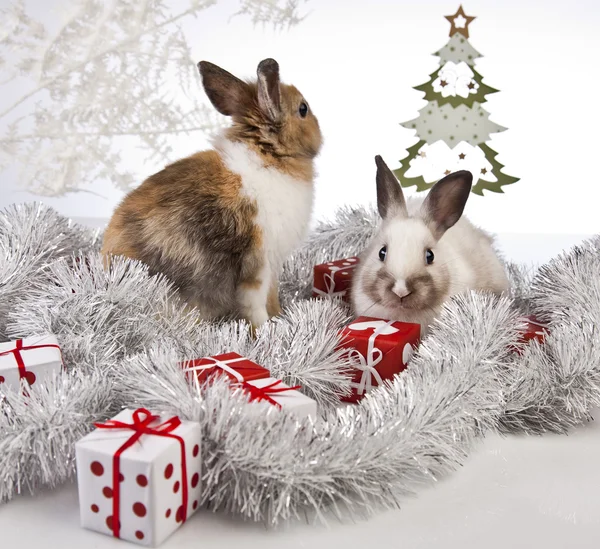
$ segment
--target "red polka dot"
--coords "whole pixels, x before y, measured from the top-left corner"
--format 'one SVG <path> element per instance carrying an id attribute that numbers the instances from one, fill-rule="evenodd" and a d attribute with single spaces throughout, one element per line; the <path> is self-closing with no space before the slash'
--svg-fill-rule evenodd
<path id="1" fill-rule="evenodd" d="M 144 539 L 144 534 L 143 532 L 138 530 L 135 533 L 136 538 L 140 540 Z"/>
<path id="2" fill-rule="evenodd" d="M 193 457 L 197 457 L 199 453 L 199 445 L 195 445 L 193 449 Z"/>
<path id="3" fill-rule="evenodd" d="M 170 508 L 166 510 L 165 517 L 168 518 L 169 518 L 171 514 L 171 510 Z"/>
<path id="4" fill-rule="evenodd" d="M 93 513 L 97 513 L 99 512 L 99 508 L 96 504 L 92 504 L 91 506 L 91 510 Z"/>
<path id="5" fill-rule="evenodd" d="M 123 474 L 120 473 L 119 476 L 119 482 L 123 482 L 125 479 L 123 475 Z"/>
<path id="6" fill-rule="evenodd" d="M 4 376 L 0 376 L 0 384 L 4 383 L 5 381 L 5 380 Z"/>
<path id="7" fill-rule="evenodd" d="M 198 485 L 199 479 L 199 474 L 197 473 L 195 473 L 192 478 L 191 483 L 192 487 L 194 488 Z"/>
<path id="8" fill-rule="evenodd" d="M 178 522 L 178 523 L 183 521 L 183 506 L 180 506 L 177 511 L 176 514 L 176 522 Z"/>
<path id="9" fill-rule="evenodd" d="M 139 486 L 144 487 L 146 487 L 148 484 L 148 480 L 146 476 L 142 474 L 136 477 L 136 480 Z"/>
<path id="10" fill-rule="evenodd" d="M 35 384 L 36 380 L 36 377 L 34 373 L 30 371 L 29 371 L 25 373 L 25 379 L 29 385 L 31 385 Z"/>
<path id="11" fill-rule="evenodd" d="M 104 468 L 100 462 L 96 461 L 95 461 L 91 464 L 90 468 L 92 472 L 95 476 L 102 476 L 104 472 Z"/>
<path id="12" fill-rule="evenodd" d="M 106 523 L 109 529 L 112 531 L 113 527 L 113 518 L 114 517 L 110 516 L 106 518 Z M 121 524 L 119 521 L 119 526 L 120 528 Z"/>
<path id="13" fill-rule="evenodd" d="M 171 464 L 169 464 L 165 469 L 164 475 L 166 479 L 168 479 L 172 476 L 174 469 L 173 465 Z"/>
<path id="14" fill-rule="evenodd" d="M 133 513 L 139 517 L 143 517 L 145 516 L 147 512 L 146 508 L 144 504 L 140 502 L 136 502 L 133 506 Z"/>
<path id="15" fill-rule="evenodd" d="M 180 486 L 180 482 L 178 481 L 174 484 L 173 488 L 173 492 L 176 493 L 179 491 Z"/>
<path id="16" fill-rule="evenodd" d="M 103 495 L 107 498 L 112 498 L 113 496 L 113 492 L 111 488 L 109 487 L 104 487 L 103 490 Z"/>
<path id="17" fill-rule="evenodd" d="M 198 501 L 196 499 L 193 503 L 193 507 L 194 511 L 196 509 L 198 505 Z"/>

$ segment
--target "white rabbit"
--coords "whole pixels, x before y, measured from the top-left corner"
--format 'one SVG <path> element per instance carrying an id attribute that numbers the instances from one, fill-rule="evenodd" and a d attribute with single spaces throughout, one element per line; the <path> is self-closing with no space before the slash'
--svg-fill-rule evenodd
<path id="1" fill-rule="evenodd" d="M 454 172 L 436 183 L 426 197 L 406 200 L 396 178 L 380 156 L 376 156 L 377 172 L 376 180 L 378 210 L 383 220 L 380 230 L 361 257 L 352 283 L 352 305 L 357 315 L 421 324 L 422 334 L 438 314 L 444 302 L 450 297 L 463 291 L 478 290 L 500 294 L 508 290 L 509 284 L 504 268 L 493 247 L 493 238 L 461 216 L 470 193 L 473 177 L 469 171 Z"/>

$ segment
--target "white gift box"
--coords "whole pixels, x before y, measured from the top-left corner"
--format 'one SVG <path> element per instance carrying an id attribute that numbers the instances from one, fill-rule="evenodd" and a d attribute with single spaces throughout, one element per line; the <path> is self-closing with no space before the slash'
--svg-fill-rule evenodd
<path id="1" fill-rule="evenodd" d="M 250 386 L 258 388 L 260 391 L 255 392 L 249 391 L 251 395 L 251 400 L 265 402 L 270 405 L 273 405 L 289 411 L 300 417 L 311 417 L 314 421 L 317 417 L 317 402 L 295 389 L 274 378 L 264 378 L 245 382 L 243 386 Z"/>
<path id="2" fill-rule="evenodd" d="M 110 424 L 114 428 L 98 428 L 76 443 L 76 458 L 81 525 L 85 528 L 144 545 L 157 546 L 176 530 L 198 507 L 201 494 L 201 452 L 201 429 L 198 423 L 185 421 L 180 422 L 178 418 L 152 415 L 146 410 L 124 410 L 104 425 Z"/>
<path id="3" fill-rule="evenodd" d="M 37 382 L 41 383 L 50 379 L 61 371 L 63 363 L 60 348 L 56 337 L 52 335 L 39 335 L 0 344 L 0 387 L 4 384 L 14 389 L 20 389 L 20 379 L 25 379 L 31 386 Z"/>

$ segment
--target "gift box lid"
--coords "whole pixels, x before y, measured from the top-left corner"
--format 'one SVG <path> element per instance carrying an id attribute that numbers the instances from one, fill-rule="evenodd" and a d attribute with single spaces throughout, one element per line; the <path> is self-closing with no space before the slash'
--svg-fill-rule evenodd
<path id="1" fill-rule="evenodd" d="M 216 374 L 226 374 L 230 378 L 235 380 L 237 376 L 230 371 L 233 370 L 246 381 L 257 379 L 266 378 L 270 376 L 269 370 L 247 358 L 233 352 L 228 353 L 195 359 L 182 362 L 183 369 L 189 374 L 196 373 L 196 377 L 203 379 Z"/>
<path id="2" fill-rule="evenodd" d="M 339 271 L 350 270 L 358 266 L 360 261 L 358 257 L 351 257 L 349 258 L 341 259 L 325 263 L 315 265 L 314 268 L 317 271 L 335 272 Z"/>
<path id="3" fill-rule="evenodd" d="M 62 363 L 62 357 L 57 338 L 53 335 L 48 334 L 33 336 L 21 339 L 23 348 L 20 352 L 26 365 L 30 367 L 56 362 Z M 9 368 L 13 368 L 17 365 L 14 353 L 10 351 L 16 350 L 17 340 L 0 343 L 0 369 Z M 27 349 L 27 347 L 38 347 L 42 346 L 41 348 Z"/>
<path id="4" fill-rule="evenodd" d="M 136 432 L 131 429 L 108 429 L 96 428 L 77 442 L 75 447 L 105 454 L 112 455 Z M 143 434 L 138 440 L 122 454 L 121 459 L 140 462 L 151 462 L 161 455 L 170 444 L 180 444 L 177 440 L 171 437 L 161 436 L 153 434 Z M 197 422 L 182 421 L 180 425 L 169 433 L 184 438 L 191 434 L 194 430 L 198 430 L 198 436 L 200 436 L 200 426 Z M 112 420 L 129 424 L 133 423 L 134 410 L 127 409 L 114 416 Z M 173 415 L 159 415 L 159 419 L 149 425 L 155 427 L 172 418 Z"/>
<path id="5" fill-rule="evenodd" d="M 345 342 L 357 337 L 364 338 L 368 338 L 377 333 L 377 341 L 386 340 L 394 341 L 399 340 L 418 338 L 420 337 L 420 325 L 418 324 L 387 320 L 370 317 L 359 317 L 343 328 L 342 332 Z"/>

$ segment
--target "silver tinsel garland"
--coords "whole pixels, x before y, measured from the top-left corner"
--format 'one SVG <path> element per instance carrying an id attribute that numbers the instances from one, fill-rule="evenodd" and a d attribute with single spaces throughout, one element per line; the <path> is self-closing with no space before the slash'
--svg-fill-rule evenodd
<path id="1" fill-rule="evenodd" d="M 62 483 L 74 474 L 73 445 L 96 421 L 108 418 L 123 406 L 143 406 L 201 422 L 204 432 L 204 502 L 207 507 L 274 524 L 290 518 L 312 516 L 322 519 L 331 511 L 341 517 L 398 505 L 399 499 L 461 465 L 478 438 L 490 430 L 512 433 L 562 432 L 587 419 L 591 407 L 600 405 L 600 254 L 600 239 L 595 239 L 554 260 L 535 273 L 508 264 L 513 289 L 510 300 L 468 293 L 449 302 L 405 372 L 373 391 L 358 406 L 340 406 L 340 396 L 349 390 L 348 365 L 335 350 L 338 328 L 348 322 L 350 311 L 340 303 L 310 299 L 313 264 L 359 253 L 375 231 L 376 213 L 362 209 L 343 209 L 332 223 L 319 225 L 304 248 L 286 264 L 281 285 L 285 314 L 266 325 L 252 341 L 244 323 L 207 324 L 184 310 L 166 279 L 149 276 L 143 264 L 122 260 L 108 273 L 97 251 L 98 236 L 74 226 L 47 208 L 24 204 L 0 214 L 0 242 L 5 258 L 0 268 L 0 336 L 24 336 L 48 331 L 58 335 L 68 371 L 52 383 L 30 388 L 31 397 L 0 388 L 0 500 L 5 501 L 19 493 Z M 323 415 L 316 423 L 296 421 L 290 414 L 252 402 L 218 382 L 198 395 L 176 365 L 182 359 L 235 350 L 268 367 L 274 376 L 298 385 L 318 402 Z M 544 344 L 518 345 L 519 315 L 532 312 L 550 323 L 551 331 Z"/>

